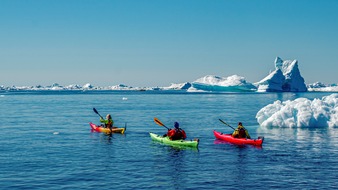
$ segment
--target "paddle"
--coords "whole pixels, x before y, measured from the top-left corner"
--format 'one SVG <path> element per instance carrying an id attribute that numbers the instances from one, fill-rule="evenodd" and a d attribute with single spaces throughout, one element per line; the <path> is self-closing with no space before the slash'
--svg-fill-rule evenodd
<path id="1" fill-rule="evenodd" d="M 223 120 L 219 119 L 222 123 L 230 127 L 234 130 L 237 130 L 235 129 L 231 126 L 225 122 Z"/>
<path id="2" fill-rule="evenodd" d="M 154 118 L 154 122 L 157 124 L 166 128 L 169 130 L 169 128 L 162 123 L 158 118 Z"/>
<path id="3" fill-rule="evenodd" d="M 101 117 L 99 118 L 102 118 L 103 120 L 103 118 L 94 107 L 93 110 L 93 111 Z"/>

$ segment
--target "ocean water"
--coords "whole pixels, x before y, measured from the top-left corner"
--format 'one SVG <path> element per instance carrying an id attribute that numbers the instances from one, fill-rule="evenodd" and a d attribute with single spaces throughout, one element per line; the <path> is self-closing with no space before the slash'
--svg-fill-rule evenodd
<path id="1" fill-rule="evenodd" d="M 297 129 L 283 128 L 263 129 L 258 126 L 255 115 L 261 108 L 277 100 L 291 100 L 301 97 L 312 99 L 329 95 L 330 93 L 194 93 L 153 91 L 155 92 L 68 91 L 60 92 L 48 91 L 42 92 L 0 92 L 0 189 L 7 189 L 273 189 L 337 189 L 338 181 L 338 128 L 307 128 Z M 168 127 L 172 127 L 174 122 L 178 121 L 187 134 L 188 139 L 199 138 L 200 142 L 198 149 L 173 147 L 154 142 L 150 139 L 149 132 L 164 134 L 167 130 L 153 122 L 155 116 Z M 252 137 L 264 136 L 265 140 L 262 147 L 232 145 L 214 139 L 213 129 L 229 134 L 233 130 L 219 122 L 220 118 L 234 127 L 240 120 L 248 130 Z M 94 106 L 101 115 L 111 114 L 117 126 L 127 126 L 126 133 L 109 136 L 99 133 L 91 132 L 89 122 L 99 123 L 99 116 L 93 112 Z"/>

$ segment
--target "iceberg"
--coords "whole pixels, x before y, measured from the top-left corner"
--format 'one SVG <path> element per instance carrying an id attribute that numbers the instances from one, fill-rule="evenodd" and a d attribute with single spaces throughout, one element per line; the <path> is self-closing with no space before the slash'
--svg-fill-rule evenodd
<path id="1" fill-rule="evenodd" d="M 108 87 L 108 89 L 115 90 L 129 90 L 133 87 L 126 86 L 128 85 L 120 84 L 119 85 L 115 85 L 115 86 Z"/>
<path id="2" fill-rule="evenodd" d="M 192 85 L 191 83 L 187 82 L 183 83 L 179 83 L 177 84 L 175 83 L 170 83 L 172 84 L 168 87 L 164 87 L 161 89 L 166 90 L 185 90 L 189 89 Z"/>
<path id="3" fill-rule="evenodd" d="M 273 127 L 287 127 L 291 128 L 302 127 L 338 127 L 338 94 L 332 94 L 321 99 L 310 100 L 306 98 L 299 98 L 292 101 L 288 100 L 288 101 L 281 102 L 280 100 L 275 101 L 275 102 L 264 107 L 256 113 L 256 118 L 258 122 L 261 126 L 266 128 Z"/>
<path id="4" fill-rule="evenodd" d="M 272 72 L 266 77 L 260 81 L 254 84 L 258 87 L 258 91 L 263 92 L 306 92 L 307 90 L 304 79 L 301 75 L 298 66 L 298 61 L 296 60 L 287 60 L 283 61 L 280 57 L 276 57 L 275 62 L 275 71 Z"/>
<path id="5" fill-rule="evenodd" d="M 86 89 L 92 89 L 94 87 L 89 83 L 88 83 L 82 86 L 84 87 L 81 88 Z"/>
<path id="6" fill-rule="evenodd" d="M 196 92 L 196 90 L 211 91 L 228 91 L 232 92 L 251 91 L 255 91 L 258 89 L 252 84 L 247 82 L 244 77 L 238 76 L 239 75 L 234 75 L 227 77 L 226 78 L 212 75 L 208 75 L 206 76 L 198 79 L 193 82 L 192 83 L 192 87 Z"/>
<path id="7" fill-rule="evenodd" d="M 282 86 L 283 86 L 285 79 L 285 78 L 281 70 L 279 69 L 276 70 L 272 72 L 266 77 L 259 82 L 254 84 L 258 86 L 258 90 L 256 91 L 263 92 L 282 92 L 283 90 Z"/>
<path id="8" fill-rule="evenodd" d="M 71 90 L 79 90 L 82 88 L 80 87 L 82 86 L 78 85 L 74 84 L 76 85 L 69 85 L 65 87 L 66 89 Z"/>
<path id="9" fill-rule="evenodd" d="M 322 92 L 338 92 L 338 84 L 334 84 L 326 85 L 320 82 L 318 82 L 311 84 L 307 85 L 308 91 L 313 91 L 317 92 L 315 91 Z"/>

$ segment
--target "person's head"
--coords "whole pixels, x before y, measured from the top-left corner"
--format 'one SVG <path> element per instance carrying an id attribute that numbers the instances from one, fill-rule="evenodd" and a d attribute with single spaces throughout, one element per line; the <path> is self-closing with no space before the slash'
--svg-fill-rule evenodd
<path id="1" fill-rule="evenodd" d="M 175 121 L 174 126 L 177 130 L 179 128 L 179 124 L 180 123 L 176 122 Z"/>
<path id="2" fill-rule="evenodd" d="M 106 119 L 112 119 L 110 114 L 107 114 Z"/>
<path id="3" fill-rule="evenodd" d="M 239 122 L 238 125 L 242 126 L 242 122 Z"/>

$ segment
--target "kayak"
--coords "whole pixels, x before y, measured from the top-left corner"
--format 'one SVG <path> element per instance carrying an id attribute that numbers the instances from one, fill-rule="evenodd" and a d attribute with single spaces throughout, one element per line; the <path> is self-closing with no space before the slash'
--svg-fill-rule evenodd
<path id="1" fill-rule="evenodd" d="M 226 141 L 230 143 L 242 145 L 247 145 L 262 146 L 262 145 L 264 138 L 265 137 L 258 137 L 258 139 L 254 139 L 240 138 L 236 138 L 232 137 L 232 134 L 224 134 L 220 132 L 218 132 L 214 130 L 213 132 L 215 137 L 220 140 Z"/>
<path id="2" fill-rule="evenodd" d="M 122 128 L 112 128 L 112 131 L 110 131 L 110 129 L 102 127 L 103 126 L 98 126 L 90 122 L 89 125 L 91 126 L 92 130 L 96 131 L 97 132 L 101 132 L 108 133 L 108 134 L 112 132 L 113 133 L 119 133 L 124 134 L 124 133 L 126 129 L 126 127 Z"/>
<path id="3" fill-rule="evenodd" d="M 110 129 L 102 127 L 103 126 L 98 126 L 90 122 L 89 125 L 90 125 L 92 130 L 98 132 L 103 132 L 109 134 L 112 132 L 113 133 L 119 133 L 124 134 L 125 130 L 126 130 L 126 126 L 123 128 L 112 128 L 112 131 L 110 131 Z"/>
<path id="4" fill-rule="evenodd" d="M 163 136 L 152 133 L 149 133 L 152 140 L 160 142 L 168 145 L 179 146 L 196 147 L 198 147 L 199 141 L 199 139 L 193 140 L 170 140 L 168 136 L 164 137 Z"/>

